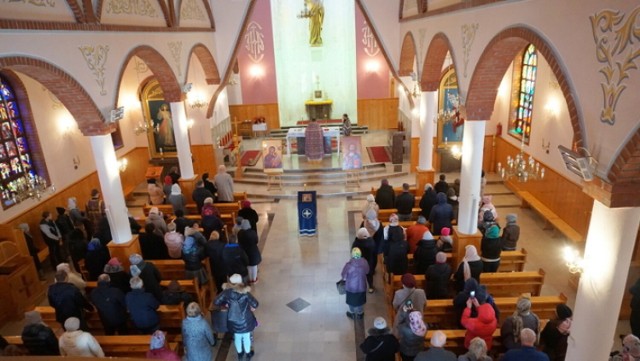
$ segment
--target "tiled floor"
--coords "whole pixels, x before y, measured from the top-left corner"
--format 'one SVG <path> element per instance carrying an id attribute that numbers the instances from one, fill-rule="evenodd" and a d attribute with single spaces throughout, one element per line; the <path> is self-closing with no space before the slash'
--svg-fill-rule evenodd
<path id="1" fill-rule="evenodd" d="M 319 234 L 314 237 L 298 237 L 296 193 L 304 186 L 290 186 L 278 191 L 268 191 L 265 186 L 236 182 L 236 191 L 247 191 L 261 219 L 258 224 L 263 260 L 259 268 L 259 282 L 251 291 L 260 302 L 256 314 L 260 324 L 254 333 L 256 361 L 316 360 L 349 361 L 364 359 L 357 352 L 357 340 L 372 324 L 373 318 L 380 315 L 387 317 L 382 291 L 368 295 L 364 321 L 354 322 L 346 317 L 345 297 L 337 294 L 335 285 L 344 264 L 349 259 L 349 249 L 360 221 L 358 214 L 370 189 L 379 185 L 379 180 L 362 181 L 359 189 L 347 188 L 343 185 L 316 186 L 319 195 L 318 202 Z M 486 192 L 496 194 L 495 203 L 501 220 L 509 213 L 516 213 L 522 230 L 518 247 L 524 247 L 528 253 L 526 270 L 545 269 L 546 277 L 542 293 L 548 295 L 565 294 L 573 307 L 576 292 L 568 286 L 569 273 L 561 258 L 566 240 L 560 235 L 542 228 L 543 220 L 530 210 L 519 208 L 517 199 L 500 183 L 495 175 L 490 174 Z M 386 145 L 386 133 L 371 133 L 363 137 L 363 145 Z M 415 184 L 415 174 L 389 178 L 391 185 L 399 186 L 404 182 Z M 19 322 L 3 326 L 0 332 L 5 335 L 18 333 L 23 326 Z M 232 346 L 226 356 L 218 355 L 216 361 L 237 359 Z M 304 168 L 321 166 L 307 164 L 304 158 L 289 162 Z M 258 149 L 260 143 L 246 140 L 245 149 Z M 374 282 L 378 290 L 382 289 L 379 272 Z M 620 332 L 628 331 L 628 325 L 621 323 Z M 458 176 L 452 173 L 447 179 L 453 180 Z M 349 191 L 350 196 L 335 196 Z M 290 307 L 292 302 L 304 307 Z M 324 162 L 336 162 L 328 159 Z"/>

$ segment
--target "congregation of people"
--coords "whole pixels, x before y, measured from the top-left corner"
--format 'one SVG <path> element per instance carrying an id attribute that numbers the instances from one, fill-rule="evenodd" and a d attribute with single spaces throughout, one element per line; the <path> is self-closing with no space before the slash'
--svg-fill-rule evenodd
<path id="1" fill-rule="evenodd" d="M 367 360 L 395 360 L 397 353 L 403 361 L 452 360 L 564 360 L 572 319 L 572 310 L 563 303 L 556 306 L 556 318 L 543 323 L 532 310 L 530 295 L 523 295 L 518 298 L 513 314 L 502 315 L 487 287 L 480 283 L 482 273 L 497 272 L 500 265 L 501 252 L 516 250 L 520 231 L 515 214 L 506 215 L 504 227 L 500 227 L 498 215 L 489 195 L 483 195 L 479 210 L 478 227 L 482 234 L 480 252 L 472 245 L 466 245 L 464 257 L 454 270 L 447 262 L 447 253 L 453 250 L 451 230 L 457 219 L 457 202 L 460 195 L 459 181 L 448 184 L 443 174 L 435 186 L 427 183 L 419 203 L 420 211 L 416 221 L 409 226 L 416 200 L 408 184 L 403 184 L 398 194 L 385 178 L 375 193 L 368 196 L 362 211 L 362 222 L 352 246 L 350 259 L 343 268 L 341 278 L 345 282 L 347 317 L 354 320 L 363 319 L 367 295 L 375 292 L 373 278 L 379 256 L 383 263 L 383 278 L 401 274 L 402 287 L 393 293 L 391 306 L 394 311 L 391 325 L 382 317 L 376 317 L 366 339 L 360 346 Z M 424 313 L 429 311 L 429 300 L 439 300 L 450 299 L 456 314 L 454 322 L 460 329 L 465 330 L 464 345 L 466 352 L 458 355 L 444 348 L 448 338 L 438 324 L 424 324 Z M 385 209 L 394 209 L 387 222 L 380 221 L 378 214 Z M 499 330 L 500 350 L 492 349 L 495 331 Z M 417 286 L 416 275 L 424 275 L 424 288 Z M 433 329 L 429 345 L 425 347 L 425 338 L 429 329 Z"/>
<path id="2" fill-rule="evenodd" d="M 258 266 L 261 261 L 257 228 L 259 217 L 248 199 L 243 200 L 233 228 L 229 233 L 214 203 L 234 202 L 233 179 L 222 165 L 212 183 L 206 173 L 196 184 L 192 197 L 202 219 L 197 222 L 186 218 L 186 199 L 179 187 L 177 169 L 173 168 L 165 177 L 163 190 L 153 179 L 148 181 L 148 204 L 152 206 L 143 228 L 131 216 L 132 233 L 138 234 L 141 253 L 130 254 L 128 271 L 120 259 L 111 256 L 107 244 L 111 239 L 108 220 L 99 191 L 94 189 L 84 211 L 79 210 L 76 198 L 69 198 L 67 209 L 59 206 L 56 220 L 49 211 L 43 211 L 40 230 L 49 251 L 51 265 L 55 267 L 54 283 L 47 290 L 48 303 L 55 311 L 55 319 L 63 333 L 58 336 L 35 309 L 26 313 L 22 339 L 24 347 L 15 352 L 36 355 L 106 357 L 87 322 L 87 313 L 96 311 L 103 326 L 97 333 L 107 335 L 150 335 L 150 348 L 146 358 L 181 360 L 176 351 L 167 348 L 166 331 L 160 330 L 160 305 L 183 305 L 186 316 L 182 322 L 181 336 L 186 361 L 212 360 L 217 339 L 228 332 L 233 334 L 239 360 L 249 360 L 253 355 L 252 332 L 257 324 L 254 312 L 259 303 L 249 292 L 258 281 Z M 186 291 L 176 279 L 164 280 L 160 271 L 153 263 L 162 260 L 183 260 L 184 276 L 179 280 L 192 280 L 205 288 L 210 278 L 215 285 L 210 306 L 199 304 L 198 295 Z M 28 224 L 20 225 L 41 277 L 43 272 Z M 172 204 L 173 216 L 164 215 L 155 205 Z M 88 287 L 88 282 L 95 282 L 96 286 Z M 218 322 L 211 322 L 208 318 L 214 319 L 214 313 Z M 165 288 L 162 281 L 170 281 Z"/>

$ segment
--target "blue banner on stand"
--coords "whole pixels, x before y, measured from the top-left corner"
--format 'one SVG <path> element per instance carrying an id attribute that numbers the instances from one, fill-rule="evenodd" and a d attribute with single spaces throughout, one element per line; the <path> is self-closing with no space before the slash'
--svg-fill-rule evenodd
<path id="1" fill-rule="evenodd" d="M 312 236 L 316 235 L 317 229 L 317 216 L 316 195 L 316 191 L 300 191 L 298 194 L 298 207 L 299 229 L 299 236 Z"/>

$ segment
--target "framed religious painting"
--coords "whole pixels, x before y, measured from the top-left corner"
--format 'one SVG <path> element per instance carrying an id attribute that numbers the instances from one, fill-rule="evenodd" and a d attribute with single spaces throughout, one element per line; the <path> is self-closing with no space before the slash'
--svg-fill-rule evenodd
<path id="1" fill-rule="evenodd" d="M 347 137 L 343 137 L 341 141 L 342 167 L 343 170 L 356 170 L 362 168 L 361 141 L 361 136 L 349 136 Z"/>
<path id="2" fill-rule="evenodd" d="M 437 129 L 437 145 L 439 148 L 448 146 L 457 143 L 461 145 L 464 125 L 457 125 L 454 118 L 455 110 L 459 105 L 459 97 L 457 77 L 454 69 L 450 68 L 443 77 L 440 84 Z"/>
<path id="3" fill-rule="evenodd" d="M 263 164 L 264 170 L 271 169 L 283 169 L 282 154 L 283 147 L 281 139 L 276 140 L 266 140 L 262 141 Z"/>
<path id="4" fill-rule="evenodd" d="M 152 158 L 173 158 L 177 157 L 177 153 L 175 137 L 173 129 L 173 123 L 171 111 L 169 103 L 165 101 L 162 89 L 157 80 L 153 79 L 144 86 L 141 95 L 145 121 L 147 125 L 147 135 L 149 146 L 149 152 Z"/>

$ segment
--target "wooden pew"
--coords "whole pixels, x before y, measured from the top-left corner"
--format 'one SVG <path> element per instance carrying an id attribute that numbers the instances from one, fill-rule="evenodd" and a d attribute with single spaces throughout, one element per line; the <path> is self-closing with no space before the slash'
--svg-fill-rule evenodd
<path id="1" fill-rule="evenodd" d="M 524 266 L 526 262 L 527 255 L 527 251 L 523 248 L 518 251 L 503 251 L 501 254 L 501 259 L 500 266 L 497 272 L 521 272 L 524 270 Z M 458 265 L 452 264 L 452 254 L 446 251 L 447 258 L 447 262 L 451 267 L 453 272 L 455 272 Z M 409 272 L 414 273 L 414 264 L 413 260 L 414 256 L 413 254 L 408 254 L 409 268 Z M 439 235 L 433 238 L 438 239 Z"/>
<path id="2" fill-rule="evenodd" d="M 393 187 L 394 193 L 395 191 L 396 196 L 400 195 L 403 191 L 402 187 L 401 186 L 399 187 Z M 410 186 L 409 188 L 409 192 L 413 194 L 414 196 L 418 196 L 418 194 L 417 190 L 415 186 Z M 371 190 L 371 194 L 375 196 L 378 188 L 374 187 L 372 187 Z M 421 192 L 420 195 L 422 194 Z"/>
<path id="3" fill-rule="evenodd" d="M 462 355 L 466 354 L 467 350 L 464 346 L 464 343 L 466 330 L 454 329 L 440 329 L 446 336 L 446 342 L 444 348 L 458 355 Z M 493 332 L 493 337 L 491 353 L 499 352 L 500 353 L 505 352 L 505 350 L 501 343 L 500 332 L 500 328 L 498 328 Z M 435 330 L 428 330 L 425 336 L 425 348 L 431 347 L 430 341 Z"/>
<path id="4" fill-rule="evenodd" d="M 528 293 L 534 296 L 539 296 L 544 283 L 545 273 L 541 268 L 537 271 L 513 272 L 481 273 L 480 277 L 480 284 L 486 285 L 489 293 L 496 297 L 507 297 L 518 296 L 524 293 Z"/>
<path id="5" fill-rule="evenodd" d="M 439 328 L 454 329 L 458 327 L 457 316 L 453 307 L 453 299 L 430 299 L 427 303 L 423 312 L 424 318 L 424 322 L 432 325 L 437 324 Z M 532 306 L 531 310 L 541 319 L 551 319 L 555 318 L 555 309 L 558 304 L 566 304 L 567 298 L 562 292 L 559 296 L 532 296 L 531 299 Z M 500 327 L 504 320 L 515 312 L 518 297 L 495 297 L 494 300 L 501 314 L 498 327 Z"/>
<path id="6" fill-rule="evenodd" d="M 126 357 L 145 358 L 146 354 L 149 349 L 151 335 L 137 335 L 115 336 L 93 335 L 101 347 L 107 357 Z M 166 334 L 166 340 L 167 346 L 172 350 L 180 354 L 182 347 L 182 336 L 179 334 Z M 4 336 L 9 344 L 20 346 L 22 345 L 22 340 L 21 336 Z"/>
<path id="7" fill-rule="evenodd" d="M 185 318 L 184 305 L 161 305 L 158 310 L 158 314 L 160 319 L 160 329 L 165 330 L 180 330 L 182 321 Z M 34 309 L 40 313 L 44 323 L 45 323 L 54 330 L 61 328 L 61 325 L 56 321 L 54 308 L 49 306 L 39 306 Z M 92 334 L 102 334 L 104 330 L 97 311 L 86 311 L 85 315 L 89 329 Z M 135 327 L 130 322 L 129 329 L 135 331 Z"/>
<path id="8" fill-rule="evenodd" d="M 392 213 L 398 214 L 398 213 L 397 209 L 393 208 L 394 209 L 380 209 L 378 213 L 378 219 L 382 222 L 389 222 L 389 217 L 390 217 Z M 417 219 L 421 212 L 421 208 L 417 207 L 417 208 L 413 207 L 415 208 L 412 208 L 412 213 L 411 217 L 412 221 L 418 220 Z"/>
<path id="9" fill-rule="evenodd" d="M 522 200 L 521 208 L 532 208 L 545 219 L 546 224 L 552 225 L 557 230 L 564 234 L 567 238 L 576 243 L 584 242 L 584 236 L 578 232 L 566 222 L 559 217 L 555 213 L 536 198 L 530 193 L 526 191 L 519 191 L 518 195 Z"/>
<path id="10" fill-rule="evenodd" d="M 143 212 L 145 216 L 148 216 L 151 208 L 156 207 L 163 215 L 168 216 L 173 216 L 173 209 L 171 204 L 153 205 L 145 204 L 143 207 Z M 189 203 L 185 205 L 186 210 L 186 214 L 198 214 L 197 207 L 195 203 Z"/>

